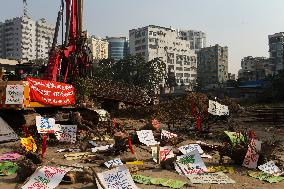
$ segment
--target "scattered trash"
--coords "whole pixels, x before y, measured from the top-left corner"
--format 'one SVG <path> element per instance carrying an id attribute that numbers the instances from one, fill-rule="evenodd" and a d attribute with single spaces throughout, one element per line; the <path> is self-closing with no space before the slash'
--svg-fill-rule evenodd
<path id="1" fill-rule="evenodd" d="M 92 154 L 88 152 L 82 152 L 80 153 L 66 154 L 63 156 L 67 159 L 66 160 L 70 161 L 73 160 L 81 159 L 83 158 L 95 156 L 95 155 Z"/>
<path id="2" fill-rule="evenodd" d="M 114 146 L 113 144 L 109 144 L 111 145 L 100 146 L 96 146 L 96 147 L 91 149 L 93 153 L 94 152 L 100 151 L 104 151 L 108 150 Z"/>

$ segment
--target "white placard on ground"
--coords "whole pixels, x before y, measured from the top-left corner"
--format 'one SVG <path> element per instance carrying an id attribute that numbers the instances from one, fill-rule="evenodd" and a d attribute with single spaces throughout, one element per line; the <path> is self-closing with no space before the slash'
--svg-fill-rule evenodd
<path id="1" fill-rule="evenodd" d="M 186 154 L 196 149 L 197 149 L 200 154 L 203 154 L 204 152 L 200 146 L 199 144 L 191 144 L 183 146 L 182 146 L 178 148 L 183 154 Z"/>
<path id="2" fill-rule="evenodd" d="M 148 146 L 155 145 L 159 144 L 160 143 L 156 141 L 153 134 L 152 130 L 139 130 L 141 131 L 136 131 L 140 142 Z"/>
<path id="3" fill-rule="evenodd" d="M 276 174 L 281 172 L 281 170 L 277 167 L 273 161 L 270 161 L 262 165 L 258 166 L 259 169 L 264 172 L 270 174 Z"/>
<path id="4" fill-rule="evenodd" d="M 116 167 L 124 164 L 122 163 L 121 159 L 117 158 L 112 160 L 111 160 L 104 163 L 107 167 L 107 168 L 111 168 Z"/>

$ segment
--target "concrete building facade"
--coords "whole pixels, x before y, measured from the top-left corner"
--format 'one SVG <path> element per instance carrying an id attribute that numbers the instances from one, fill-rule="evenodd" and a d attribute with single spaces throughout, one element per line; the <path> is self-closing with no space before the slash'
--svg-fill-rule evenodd
<path id="1" fill-rule="evenodd" d="M 125 37 L 106 37 L 106 39 L 108 43 L 108 57 L 113 60 L 118 61 L 122 59 L 128 55 L 129 53 L 129 40 Z"/>
<path id="2" fill-rule="evenodd" d="M 247 56 L 249 57 L 244 57 L 241 62 L 241 66 L 242 68 L 238 73 L 238 78 L 247 81 L 252 81 L 261 80 L 265 78 L 265 77 L 273 74 L 273 67 L 270 62 L 271 61 L 269 58 L 261 57 L 257 57 Z"/>
<path id="3" fill-rule="evenodd" d="M 221 47 L 221 46 L 217 44 L 214 46 L 212 46 L 201 49 L 198 53 L 198 80 L 203 87 L 206 86 L 210 88 L 211 87 L 216 87 L 220 84 L 224 84 L 228 79 L 228 47 Z"/>
<path id="4" fill-rule="evenodd" d="M 30 17 L 24 16 L 22 17 L 17 17 L 6 21 L 0 24 L 0 33 L 1 31 L 0 38 L 1 36 L 0 45 L 0 58 L 12 59 L 24 61 L 32 60 L 38 58 L 47 58 L 49 49 L 51 46 L 54 31 L 54 27 L 47 24 L 43 18 L 37 22 L 33 21 Z"/>
<path id="5" fill-rule="evenodd" d="M 108 43 L 107 41 L 102 39 L 95 36 L 90 36 L 88 40 L 88 45 L 91 50 L 93 59 L 94 61 L 98 61 L 103 59 L 107 59 L 108 57 Z"/>
<path id="6" fill-rule="evenodd" d="M 48 57 L 48 54 L 51 47 L 52 46 L 53 38 L 55 30 L 54 26 L 47 23 L 45 19 L 44 20 L 43 18 L 36 22 L 36 59 L 44 59 Z"/>
<path id="7" fill-rule="evenodd" d="M 277 33 L 268 36 L 269 44 L 269 51 L 271 62 L 275 67 L 275 72 L 277 73 L 279 70 L 284 69 L 283 53 L 284 37 L 284 32 L 279 32 L 281 33 Z"/>
<path id="8" fill-rule="evenodd" d="M 206 47 L 206 35 L 205 33 L 201 31 L 191 30 L 178 30 L 178 35 L 180 39 L 189 41 L 190 43 L 190 48 L 193 50 L 197 51 L 201 50 L 201 49 Z"/>
<path id="9" fill-rule="evenodd" d="M 129 38 L 130 54 L 135 55 L 139 54 L 143 56 L 147 62 L 155 58 L 159 58 L 166 63 L 166 69 L 169 70 L 175 74 L 176 80 L 179 85 L 183 84 L 188 87 L 192 89 L 195 84 L 197 75 L 197 57 L 194 50 L 190 49 L 190 41 L 180 39 L 177 30 L 170 28 L 151 25 L 141 28 L 129 30 Z"/>

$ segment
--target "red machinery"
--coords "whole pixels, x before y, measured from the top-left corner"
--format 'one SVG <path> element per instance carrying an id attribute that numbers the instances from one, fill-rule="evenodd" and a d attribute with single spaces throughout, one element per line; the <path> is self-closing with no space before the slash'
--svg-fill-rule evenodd
<path id="1" fill-rule="evenodd" d="M 67 78 L 72 75 L 73 78 L 77 76 L 86 76 L 91 65 L 89 58 L 88 49 L 86 45 L 87 36 L 86 32 L 82 32 L 83 0 L 65 0 L 66 10 L 66 23 L 65 40 L 63 45 L 59 47 L 56 47 L 59 28 L 61 17 L 63 22 L 63 18 L 64 0 L 62 0 L 62 4 L 60 10 L 58 14 L 54 37 L 52 47 L 50 53 L 49 61 L 46 75 L 45 75 L 44 79 L 54 81 L 58 81 L 66 82 Z M 63 26 L 62 28 L 62 34 L 63 32 Z"/>

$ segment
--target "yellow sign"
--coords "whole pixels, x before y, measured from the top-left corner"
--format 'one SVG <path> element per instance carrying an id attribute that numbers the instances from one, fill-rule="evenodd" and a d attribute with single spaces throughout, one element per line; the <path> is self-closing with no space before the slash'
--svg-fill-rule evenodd
<path id="1" fill-rule="evenodd" d="M 25 150 L 28 152 L 30 151 L 34 152 L 38 149 L 37 148 L 35 141 L 31 135 L 30 137 L 26 138 L 21 138 L 21 143 L 24 148 L 25 146 Z"/>

